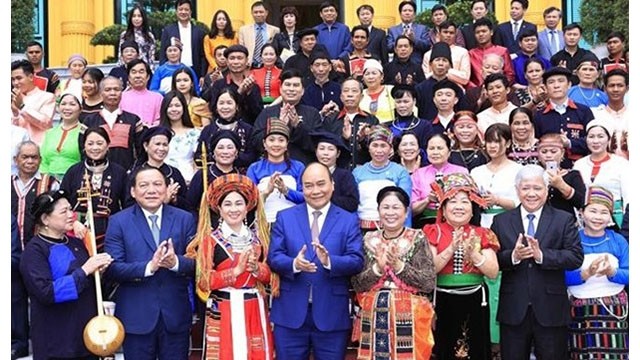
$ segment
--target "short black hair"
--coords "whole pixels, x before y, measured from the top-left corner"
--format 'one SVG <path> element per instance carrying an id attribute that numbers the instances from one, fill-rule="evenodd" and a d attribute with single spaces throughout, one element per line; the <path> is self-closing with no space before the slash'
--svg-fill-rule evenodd
<path id="1" fill-rule="evenodd" d="M 193 5 L 190 0 L 177 0 L 175 4 L 175 8 L 177 9 L 180 6 L 184 4 L 188 4 L 190 5 L 190 9 L 193 10 Z"/>
<path id="2" fill-rule="evenodd" d="M 405 190 L 397 186 L 386 186 L 379 191 L 376 198 L 378 206 L 380 206 L 380 203 L 387 197 L 392 195 L 396 197 L 403 205 L 407 209 L 410 204 L 410 200 L 409 196 Z"/>
<path id="3" fill-rule="evenodd" d="M 504 73 L 494 73 L 489 75 L 485 78 L 483 85 L 485 89 L 489 86 L 488 85 L 496 81 L 501 81 L 508 90 L 509 86 L 509 81 L 507 77 Z"/>
<path id="4" fill-rule="evenodd" d="M 43 193 L 37 196 L 31 206 L 30 212 L 37 225 L 44 226 L 42 222 L 42 215 L 48 215 L 52 213 L 54 209 L 56 204 L 59 200 L 65 198 L 68 202 L 68 195 L 65 191 L 61 190 L 56 190 Z"/>
<path id="5" fill-rule="evenodd" d="M 606 38 L 606 42 L 613 38 L 619 38 L 621 42 L 625 42 L 626 40 L 626 39 L 623 33 L 619 31 L 612 31 Z"/>
<path id="6" fill-rule="evenodd" d="M 373 6 L 372 6 L 368 4 L 366 4 L 359 6 L 356 10 L 356 15 L 359 16 L 360 12 L 363 10 L 368 10 L 373 14 L 371 15 L 375 14 Z"/>
<path id="7" fill-rule="evenodd" d="M 518 42 L 521 42 L 524 38 L 531 37 L 536 37 L 536 39 L 538 39 L 538 35 L 537 31 L 533 28 L 527 28 L 523 30 L 522 31 L 518 36 Z"/>
<path id="8" fill-rule="evenodd" d="M 25 48 L 26 49 L 33 46 L 37 46 L 43 49 L 43 47 L 41 43 L 37 41 L 33 40 L 32 40 L 28 42 L 27 41 Z"/>
<path id="9" fill-rule="evenodd" d="M 489 126 L 486 130 L 484 136 L 485 142 L 490 141 L 499 141 L 504 138 L 507 142 L 512 140 L 511 130 L 508 124 L 500 123 L 496 123 Z"/>
<path id="10" fill-rule="evenodd" d="M 581 35 L 583 32 L 583 28 L 577 23 L 570 23 L 563 28 L 563 32 L 570 31 L 568 30 L 578 29 Z"/>
<path id="11" fill-rule="evenodd" d="M 132 181 L 131 182 L 131 186 L 132 188 L 136 186 L 137 178 L 138 175 L 144 171 L 154 171 L 154 170 L 161 174 L 165 182 L 165 185 L 168 185 L 169 183 L 168 179 L 160 169 L 156 167 L 148 165 L 149 166 L 141 165 L 143 166 L 139 166 L 132 171 L 131 176 Z"/>
<path id="12" fill-rule="evenodd" d="M 257 1 L 253 3 L 250 9 L 252 10 L 257 7 L 262 7 L 266 10 L 268 11 L 268 9 L 265 3 L 266 2 L 261 1 Z"/>
<path id="13" fill-rule="evenodd" d="M 26 76 L 27 75 L 34 74 L 34 68 L 32 64 L 27 60 L 25 59 L 20 59 L 22 60 L 17 60 L 12 62 L 11 65 L 11 71 L 17 70 L 18 69 L 22 69 Z"/>
<path id="14" fill-rule="evenodd" d="M 93 133 L 95 133 L 105 139 L 106 143 L 110 145 L 110 138 L 108 133 L 105 128 L 97 126 L 93 127 L 91 127 L 84 130 L 83 135 L 83 141 L 81 145 L 81 149 L 84 150 L 85 144 L 89 135 Z"/>
<path id="15" fill-rule="evenodd" d="M 508 124 L 511 126 L 514 120 L 515 115 L 522 113 L 526 115 L 529 119 L 533 127 L 533 120 L 534 116 L 532 111 L 528 108 L 522 106 L 512 110 L 509 115 Z"/>
<path id="16" fill-rule="evenodd" d="M 417 7 L 414 1 L 406 0 L 404 0 L 400 2 L 398 6 L 398 12 L 400 13 L 405 5 L 410 5 L 413 9 L 415 13 L 417 9 Z"/>
<path id="17" fill-rule="evenodd" d="M 127 69 L 127 74 L 130 74 L 131 70 L 136 66 L 141 63 L 145 65 L 146 71 L 150 77 L 153 75 L 150 67 L 148 63 L 143 60 L 138 58 L 133 60 L 128 63 L 126 67 Z"/>
<path id="18" fill-rule="evenodd" d="M 432 14 L 437 11 L 443 11 L 448 17 L 448 11 L 446 6 L 442 4 L 435 4 L 431 9 L 431 14 Z"/>
<path id="19" fill-rule="evenodd" d="M 366 34 L 367 39 L 369 39 L 369 32 L 368 28 L 362 25 L 357 25 L 352 28 L 350 33 L 351 35 L 351 37 L 353 37 L 356 31 L 361 30 L 359 31 L 364 31 Z"/>
<path id="20" fill-rule="evenodd" d="M 529 6 L 529 4 L 528 0 L 511 0 L 510 4 L 514 4 L 512 3 L 517 2 L 521 4 L 523 8 L 523 9 L 527 10 Z"/>
<path id="21" fill-rule="evenodd" d="M 488 8 L 486 0 L 473 0 L 471 3 L 470 8 L 472 9 L 475 4 L 478 3 L 484 3 L 482 4 L 486 7 L 484 8 Z"/>
<path id="22" fill-rule="evenodd" d="M 543 18 L 552 12 L 556 11 L 560 12 L 560 16 L 562 16 L 562 10 L 557 7 L 553 6 L 546 8 L 543 13 Z"/>
<path id="23" fill-rule="evenodd" d="M 397 46 L 400 40 L 405 39 L 409 41 L 410 46 L 414 47 L 414 41 L 407 36 L 405 35 L 399 35 L 396 39 L 394 44 L 394 48 Z"/>
<path id="24" fill-rule="evenodd" d="M 605 74 L 604 79 L 603 78 L 605 86 L 608 84 L 608 81 L 611 77 L 616 76 L 620 76 L 624 77 L 625 83 L 628 87 L 629 85 L 629 76 L 628 72 L 622 69 L 618 68 L 611 70 Z"/>
<path id="25" fill-rule="evenodd" d="M 425 151 L 428 146 L 428 144 L 431 140 L 432 139 L 438 137 L 442 139 L 445 143 L 446 147 L 450 150 L 451 150 L 452 143 L 451 139 L 446 133 L 440 132 L 435 132 L 428 136 L 426 141 L 425 144 L 426 144 Z"/>
<path id="26" fill-rule="evenodd" d="M 451 27 L 457 28 L 456 24 L 451 20 L 448 19 L 444 21 L 438 26 L 439 31 L 440 30 L 447 29 Z"/>
<path id="27" fill-rule="evenodd" d="M 475 21 L 474 25 L 473 23 L 473 27 L 474 33 L 476 29 L 481 26 L 485 26 L 489 28 L 489 30 L 493 30 L 493 23 L 488 18 L 484 17 Z"/>
<path id="28" fill-rule="evenodd" d="M 304 77 L 302 73 L 299 69 L 293 68 L 282 71 L 279 78 L 282 83 L 286 80 L 296 77 L 301 79 L 301 82 L 304 78 Z"/>
<path id="29" fill-rule="evenodd" d="M 393 99 L 399 99 L 403 97 L 407 94 L 409 94 L 413 99 L 417 99 L 417 91 L 415 90 L 415 86 L 413 86 L 405 84 L 401 84 L 394 86 L 391 91 L 391 95 Z"/>
<path id="30" fill-rule="evenodd" d="M 337 13 L 338 9 L 336 5 L 333 2 L 329 1 L 324 1 L 320 4 L 319 11 L 322 12 L 325 8 L 332 7 L 336 10 Z"/>

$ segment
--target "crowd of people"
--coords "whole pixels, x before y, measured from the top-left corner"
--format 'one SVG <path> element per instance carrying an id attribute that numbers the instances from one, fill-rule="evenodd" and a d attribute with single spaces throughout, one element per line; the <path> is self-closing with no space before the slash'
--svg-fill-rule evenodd
<path id="1" fill-rule="evenodd" d="M 89 65 L 81 53 L 69 56 L 70 79 L 62 81 L 42 65 L 43 47 L 33 40 L 26 47 L 27 59 L 12 62 L 12 162 L 11 189 L 12 235 L 12 360 L 28 354 L 30 341 L 34 359 L 97 359 L 82 343 L 83 326 L 96 314 L 95 272 L 103 272 L 105 297 L 116 303 L 115 316 L 122 321 L 126 334 L 122 349 L 127 359 L 187 359 L 194 326 L 202 333 L 204 359 L 345 359 L 348 346 L 357 348 L 357 359 L 530 359 L 625 359 L 629 359 L 628 296 L 629 272 L 628 222 L 630 195 L 627 100 L 629 63 L 623 33 L 614 30 L 606 39 L 608 56 L 601 59 L 579 45 L 583 28 L 575 23 L 561 27 L 562 11 L 552 6 L 544 11 L 544 30 L 524 20 L 528 0 L 511 0 L 508 22 L 491 23 L 486 0 L 471 1 L 472 24 L 453 24 L 444 5 L 431 8 L 434 29 L 416 23 L 416 3 L 404 0 L 397 5 L 401 23 L 384 30 L 373 26 L 375 8 L 365 4 L 356 9 L 360 24 L 351 28 L 338 21 L 340 7 L 330 1 L 320 4 L 320 25 L 301 30 L 296 7 L 282 8 L 279 28 L 267 23 L 270 8 L 260 0 L 250 7 L 254 22 L 235 30 L 225 10 L 214 13 L 208 33 L 194 24 L 191 0 L 176 0 L 177 21 L 163 28 L 158 51 L 145 8 L 137 4 L 130 9 L 126 29 L 119 38 L 119 62 L 108 75 Z M 83 240 L 95 233 L 97 252 L 93 253 Z"/>

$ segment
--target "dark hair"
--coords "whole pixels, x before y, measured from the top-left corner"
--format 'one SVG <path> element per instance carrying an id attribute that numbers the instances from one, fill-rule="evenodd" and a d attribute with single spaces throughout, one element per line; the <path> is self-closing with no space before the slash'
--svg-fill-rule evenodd
<path id="1" fill-rule="evenodd" d="M 413 8 L 414 12 L 415 13 L 417 9 L 415 2 L 410 0 L 404 0 L 400 2 L 398 6 L 398 12 L 401 13 L 403 8 L 405 5 L 409 5 Z"/>
<path id="2" fill-rule="evenodd" d="M 511 126 L 514 120 L 515 115 L 519 114 L 520 113 L 525 114 L 529 119 L 533 126 L 533 113 L 529 108 L 523 107 L 519 107 L 511 111 L 508 122 L 509 126 Z"/>
<path id="3" fill-rule="evenodd" d="M 176 84 L 177 77 L 179 74 L 184 73 L 188 75 L 192 83 L 192 86 L 189 92 L 192 97 L 196 97 L 195 85 L 195 81 L 192 73 L 190 68 L 188 68 L 185 66 L 181 66 L 181 67 L 174 71 L 172 77 L 171 86 L 171 90 L 179 92 L 177 89 Z"/>
<path id="4" fill-rule="evenodd" d="M 562 16 L 562 10 L 554 6 L 553 6 L 546 8 L 543 12 L 543 17 L 547 16 L 549 14 L 554 11 L 556 11 L 560 12 L 560 16 Z"/>
<path id="5" fill-rule="evenodd" d="M 563 32 L 570 31 L 568 30 L 578 29 L 581 35 L 583 32 L 583 28 L 577 23 L 570 23 L 563 28 Z"/>
<path id="6" fill-rule="evenodd" d="M 412 86 L 404 84 L 401 84 L 394 86 L 391 91 L 391 95 L 393 99 L 399 99 L 403 97 L 407 94 L 409 94 L 414 100 L 417 99 L 417 91 L 416 91 L 414 86 Z"/>
<path id="7" fill-rule="evenodd" d="M 435 4 L 431 9 L 431 14 L 435 13 L 437 11 L 443 11 L 448 18 L 448 11 L 446 6 L 438 3 L 439 4 Z"/>
<path id="8" fill-rule="evenodd" d="M 613 77 L 614 76 L 620 76 L 624 77 L 625 84 L 629 87 L 629 76 L 628 72 L 622 69 L 619 68 L 611 70 L 604 75 L 604 81 L 605 87 L 608 83 L 609 78 Z"/>
<path id="9" fill-rule="evenodd" d="M 281 82 L 283 82 L 291 78 L 296 77 L 300 78 L 302 82 L 304 77 L 301 71 L 295 68 L 292 68 L 282 71 L 279 78 Z"/>
<path id="10" fill-rule="evenodd" d="M 451 20 L 447 19 L 448 20 L 444 20 L 438 27 L 439 30 L 447 29 L 451 27 L 457 28 L 456 24 Z"/>
<path id="11" fill-rule="evenodd" d="M 68 196 L 64 190 L 57 190 L 43 193 L 37 196 L 31 206 L 30 212 L 33 218 L 38 226 L 44 226 L 44 223 L 42 221 L 42 215 L 48 215 L 52 213 L 58 201 L 63 198 L 69 201 Z"/>
<path id="12" fill-rule="evenodd" d="M 407 136 L 413 136 L 416 140 L 418 144 L 418 148 L 420 146 L 419 144 L 419 140 L 418 136 L 414 131 L 410 130 L 405 130 L 399 135 L 401 136 L 394 136 L 393 141 L 393 146 L 395 157 L 397 161 L 396 162 L 400 163 L 400 159 L 401 159 L 399 150 L 399 146 L 402 141 L 403 138 Z"/>
<path id="13" fill-rule="evenodd" d="M 210 39 L 214 39 L 218 34 L 218 29 L 216 24 L 218 15 L 223 14 L 227 22 L 223 30 L 223 37 L 227 39 L 234 39 L 235 35 L 235 32 L 232 27 L 232 23 L 230 18 L 228 14 L 225 10 L 219 9 L 221 10 L 216 11 L 212 19 L 209 35 Z"/>
<path id="14" fill-rule="evenodd" d="M 334 10 L 338 11 L 338 9 L 335 4 L 331 1 L 324 1 L 320 4 L 319 9 L 319 11 L 322 12 L 325 8 L 332 7 L 334 8 Z"/>
<path id="15" fill-rule="evenodd" d="M 126 66 L 127 70 L 127 74 L 130 75 L 132 69 L 139 64 L 144 64 L 145 66 L 146 71 L 149 76 L 150 79 L 153 75 L 151 69 L 148 63 L 143 60 L 138 58 L 139 59 L 134 59 L 129 62 Z"/>
<path id="16" fill-rule="evenodd" d="M 181 104 L 183 108 L 183 113 L 181 119 L 182 125 L 188 128 L 195 128 L 191 120 L 189 115 L 188 106 L 185 98 L 183 94 L 176 90 L 173 90 L 166 93 L 161 103 L 160 114 L 160 125 L 167 127 L 171 129 L 171 122 L 167 114 L 167 111 L 171 102 L 173 98 L 177 98 Z"/>
<path id="17" fill-rule="evenodd" d="M 524 68 L 525 74 L 528 67 L 531 63 L 536 63 L 540 65 L 543 71 L 545 70 L 545 65 L 541 59 L 537 57 L 531 57 L 527 59 L 524 64 Z"/>
<path id="18" fill-rule="evenodd" d="M 515 2 L 517 2 L 521 4 L 524 10 L 527 10 L 529 6 L 529 4 L 528 0 L 513 0 L 509 3 L 512 4 Z"/>
<path id="19" fill-rule="evenodd" d="M 434 138 L 441 138 L 445 143 L 446 147 L 450 150 L 451 150 L 452 143 L 450 138 L 444 133 L 440 132 L 437 132 L 433 133 L 427 138 L 426 143 L 426 148 L 428 148 L 428 145 L 430 141 Z"/>
<path id="20" fill-rule="evenodd" d="M 455 134 L 453 130 L 455 127 L 455 123 L 461 118 L 466 116 L 472 118 L 477 125 L 478 120 L 475 112 L 467 110 L 462 110 L 456 112 L 453 117 L 450 124 L 453 124 L 451 131 L 452 135 L 455 140 L 452 146 L 452 149 L 460 149 L 460 143 L 456 137 L 455 139 Z M 475 146 L 481 150 L 482 145 L 482 141 L 479 129 L 478 128 L 475 140 Z"/>
<path id="21" fill-rule="evenodd" d="M 410 46 L 413 47 L 414 47 L 414 41 L 409 38 L 408 36 L 404 35 L 399 35 L 396 39 L 394 44 L 394 48 L 397 47 L 400 40 L 404 39 L 408 40 Z"/>
<path id="22" fill-rule="evenodd" d="M 505 88 L 509 89 L 509 81 L 507 77 L 502 73 L 495 73 L 488 75 L 485 79 L 483 85 L 485 89 L 487 88 L 489 84 L 490 84 L 497 81 L 501 81 L 505 87 Z"/>
<path id="23" fill-rule="evenodd" d="M 127 27 L 123 37 L 124 40 L 130 40 L 135 41 L 135 27 L 132 22 L 133 15 L 135 10 L 137 10 L 140 12 L 142 19 L 141 31 L 145 41 L 150 43 L 154 41 L 150 35 L 150 33 L 147 16 L 146 12 L 143 6 L 138 3 L 135 3 L 129 12 L 127 18 Z"/>
<path id="24" fill-rule="evenodd" d="M 215 54 L 217 51 L 221 49 L 225 49 L 225 51 L 228 47 L 227 45 L 221 44 L 219 45 L 214 48 L 213 54 L 215 57 Z"/>
<path id="25" fill-rule="evenodd" d="M 219 114 L 217 112 L 217 102 L 220 97 L 224 94 L 228 94 L 234 101 L 236 104 L 236 106 L 240 107 L 241 103 L 240 96 L 236 90 L 230 87 L 224 87 L 213 100 L 211 104 L 212 109 L 213 107 L 213 112 L 216 117 L 219 117 Z M 239 109 L 233 119 L 237 119 L 240 115 Z"/>
<path id="26" fill-rule="evenodd" d="M 485 142 L 498 142 L 503 139 L 508 142 L 512 140 L 511 130 L 508 124 L 500 123 L 496 123 L 489 126 L 485 131 L 484 136 Z"/>
<path id="27" fill-rule="evenodd" d="M 98 88 L 100 83 L 104 78 L 104 74 L 99 68 L 91 67 L 86 67 L 82 74 L 83 79 L 85 75 L 89 75 L 89 76 L 98 86 Z"/>
<path id="28" fill-rule="evenodd" d="M 300 16 L 298 10 L 294 7 L 296 6 L 287 6 L 283 8 L 282 8 L 280 12 L 281 16 L 280 17 L 281 25 L 280 27 L 282 31 L 286 30 L 284 23 L 284 16 L 290 14 L 295 16 L 296 20 L 296 25 L 298 25 L 297 23 L 300 18 Z"/>
<path id="29" fill-rule="evenodd" d="M 619 38 L 621 42 L 625 42 L 626 39 L 623 33 L 619 31 L 612 31 L 606 38 L 606 42 L 613 38 Z"/>
<path id="30" fill-rule="evenodd" d="M 34 68 L 32 64 L 27 60 L 25 59 L 20 59 L 22 60 L 17 60 L 12 62 L 11 65 L 11 71 L 17 70 L 18 69 L 22 69 L 26 76 L 27 75 L 34 74 Z"/>
<path id="31" fill-rule="evenodd" d="M 486 0 L 474 0 L 471 2 L 470 9 L 472 9 L 475 4 L 478 3 L 484 3 L 482 4 L 486 7 L 484 8 L 488 8 Z"/>
<path id="32" fill-rule="evenodd" d="M 476 202 L 472 201 L 471 200 L 472 212 L 472 216 L 469 222 L 469 224 L 477 226 L 480 226 L 482 209 Z M 444 209 L 452 198 L 446 198 L 446 199 L 442 201 L 440 208 Z M 460 191 L 465 193 L 468 195 L 470 194 L 466 191 Z M 443 213 L 443 217 L 444 219 L 444 215 Z"/>
<path id="33" fill-rule="evenodd" d="M 83 134 L 83 138 L 82 149 L 84 149 L 87 139 L 90 134 L 95 133 L 105 139 L 106 143 L 110 145 L 110 138 L 108 133 L 106 129 L 105 128 L 96 126 L 97 127 L 91 127 L 85 130 Z"/>
<path id="34" fill-rule="evenodd" d="M 354 35 L 356 31 L 364 31 L 366 35 L 367 39 L 369 39 L 369 32 L 368 28 L 362 25 L 358 25 L 353 27 L 350 33 L 352 38 L 353 38 Z"/>
<path id="35" fill-rule="evenodd" d="M 257 1 L 252 4 L 250 9 L 251 9 L 252 12 L 256 7 L 262 7 L 266 10 L 268 11 L 268 9 L 265 3 L 266 2 L 261 1 Z"/>
<path id="36" fill-rule="evenodd" d="M 524 38 L 531 37 L 536 37 L 537 40 L 538 38 L 538 34 L 535 29 L 531 28 L 525 28 L 518 36 L 518 40 L 519 42 L 523 41 Z"/>
<path id="37" fill-rule="evenodd" d="M 26 42 L 25 50 L 26 49 L 30 48 L 28 47 L 37 46 L 41 48 L 39 49 L 43 49 L 43 47 L 41 43 L 37 41 L 33 40 Z"/>
<path id="38" fill-rule="evenodd" d="M 161 174 L 163 179 L 164 179 L 165 185 L 166 185 L 170 184 L 167 178 L 164 174 L 159 168 L 152 166 L 145 166 L 143 163 L 142 165 L 135 167 L 132 171 L 130 176 L 131 182 L 131 186 L 132 188 L 136 186 L 137 178 L 138 175 L 144 171 L 152 171 L 154 170 Z"/>
<path id="39" fill-rule="evenodd" d="M 410 204 L 410 199 L 408 195 L 405 190 L 397 186 L 386 186 L 379 191 L 376 198 L 377 203 L 379 208 L 381 203 L 386 197 L 391 196 L 395 196 L 404 206 L 406 211 Z"/>
<path id="40" fill-rule="evenodd" d="M 489 30 L 493 30 L 493 23 L 488 18 L 484 17 L 475 21 L 475 23 L 473 23 L 473 28 L 474 32 L 478 27 L 485 26 L 489 28 Z"/>
<path id="41" fill-rule="evenodd" d="M 188 4 L 190 5 L 190 9 L 193 10 L 193 5 L 190 0 L 177 0 L 175 4 L 175 9 L 176 9 L 180 6 L 184 4 Z"/>
<path id="42" fill-rule="evenodd" d="M 77 96 L 70 92 L 63 92 L 59 97 L 57 101 L 57 105 L 59 105 L 62 101 L 63 98 L 67 96 L 71 96 L 72 98 L 76 100 L 76 102 L 81 109 L 82 109 L 82 100 L 77 97 Z"/>
<path id="43" fill-rule="evenodd" d="M 268 48 L 272 48 L 276 54 L 277 52 L 277 50 L 274 44 L 272 43 L 265 43 L 260 50 L 260 55 L 262 55 L 263 51 Z"/>
<path id="44" fill-rule="evenodd" d="M 375 14 L 373 6 L 372 6 L 368 4 L 366 4 L 359 6 L 356 10 L 356 15 L 359 16 L 360 12 L 363 10 L 369 10 L 372 14 L 373 15 Z"/>

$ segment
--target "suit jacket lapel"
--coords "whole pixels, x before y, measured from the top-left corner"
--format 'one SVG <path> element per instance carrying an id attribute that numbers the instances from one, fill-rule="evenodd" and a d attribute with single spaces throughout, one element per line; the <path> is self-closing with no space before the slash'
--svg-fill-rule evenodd
<path id="1" fill-rule="evenodd" d="M 319 240 L 321 244 L 324 244 L 327 237 L 331 232 L 335 224 L 339 221 L 337 217 L 339 212 L 333 204 L 331 204 L 327 212 L 323 225 L 322 229 L 319 236 Z"/>
<path id="2" fill-rule="evenodd" d="M 311 227 L 309 221 L 309 217 L 306 205 L 302 206 L 299 206 L 297 210 L 298 210 L 299 214 L 295 217 L 299 220 L 297 221 L 300 228 L 300 234 L 302 234 L 302 238 L 303 242 L 307 247 L 305 258 L 308 260 L 312 260 L 315 256 L 315 250 L 314 252 L 311 236 Z"/>
<path id="3" fill-rule="evenodd" d="M 553 215 L 549 205 L 544 205 L 537 225 L 535 237 L 541 245 L 546 234 L 549 233 L 544 229 L 548 229 L 551 224 L 553 220 Z"/>
<path id="4" fill-rule="evenodd" d="M 176 217 L 171 215 L 173 215 L 173 210 L 165 205 L 164 207 L 163 205 L 162 219 L 159 242 L 169 239 L 175 218 Z M 175 247 L 175 241 L 180 239 L 172 239 Z"/>
<path id="5" fill-rule="evenodd" d="M 149 224 L 141 208 L 137 204 L 134 213 L 134 222 L 135 226 L 138 230 L 141 236 L 143 241 L 144 241 L 154 253 L 157 247 L 153 238 Z M 164 222 L 164 216 L 163 218 L 163 224 Z"/>
<path id="6" fill-rule="evenodd" d="M 514 239 L 514 245 L 517 240 L 518 235 L 521 234 L 525 235 L 526 234 L 522 220 L 521 215 L 520 217 L 521 211 L 521 206 L 519 206 L 515 209 L 516 211 L 511 212 L 511 223 L 513 230 L 516 235 Z"/>

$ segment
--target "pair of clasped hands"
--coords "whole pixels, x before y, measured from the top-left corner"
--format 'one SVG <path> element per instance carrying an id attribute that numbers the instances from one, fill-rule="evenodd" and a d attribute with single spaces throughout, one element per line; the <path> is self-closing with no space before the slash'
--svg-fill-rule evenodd
<path id="1" fill-rule="evenodd" d="M 317 266 L 314 262 L 310 261 L 305 258 L 305 254 L 307 250 L 307 246 L 305 243 L 302 247 L 297 255 L 294 259 L 294 265 L 295 269 L 305 272 L 313 273 L 317 271 Z M 329 254 L 327 249 L 316 239 L 312 243 L 313 247 L 318 258 L 323 266 L 325 267 L 329 266 Z"/>
<path id="2" fill-rule="evenodd" d="M 233 269 L 233 273 L 236 277 L 241 275 L 246 271 L 252 273 L 256 273 L 258 270 L 258 262 L 257 255 L 251 246 L 247 248 L 238 255 L 238 260 L 236 265 Z"/>
<path id="3" fill-rule="evenodd" d="M 536 262 L 540 262 L 542 259 L 542 254 L 541 250 L 539 246 L 539 242 L 533 237 L 528 235 L 524 235 L 521 233 L 518 237 L 512 254 L 512 258 L 517 262 L 527 259 L 533 258 Z"/>
<path id="4" fill-rule="evenodd" d="M 400 259 L 398 247 L 395 242 L 391 242 L 387 244 L 382 242 L 380 242 L 374 246 L 368 245 L 367 246 L 371 252 L 375 254 L 374 259 L 375 257 L 377 267 L 380 272 L 384 272 L 387 268 L 391 269 L 395 272 L 399 272 L 404 266 L 404 262 Z"/>
<path id="5" fill-rule="evenodd" d="M 171 237 L 169 239 L 162 241 L 158 246 L 152 257 L 150 269 L 153 274 L 161 268 L 172 269 L 177 263 L 177 256 L 174 249 L 173 243 Z"/>
<path id="6" fill-rule="evenodd" d="M 597 277 L 605 276 L 610 277 L 614 276 L 617 270 L 614 266 L 610 263 L 608 254 L 603 254 L 594 259 L 589 266 L 581 271 L 581 276 L 584 281 L 594 276 Z"/>
<path id="7" fill-rule="evenodd" d="M 297 112 L 295 105 L 288 103 L 283 103 L 280 110 L 280 115 L 279 119 L 283 121 L 288 125 L 294 128 L 296 128 L 301 121 L 300 117 Z"/>

